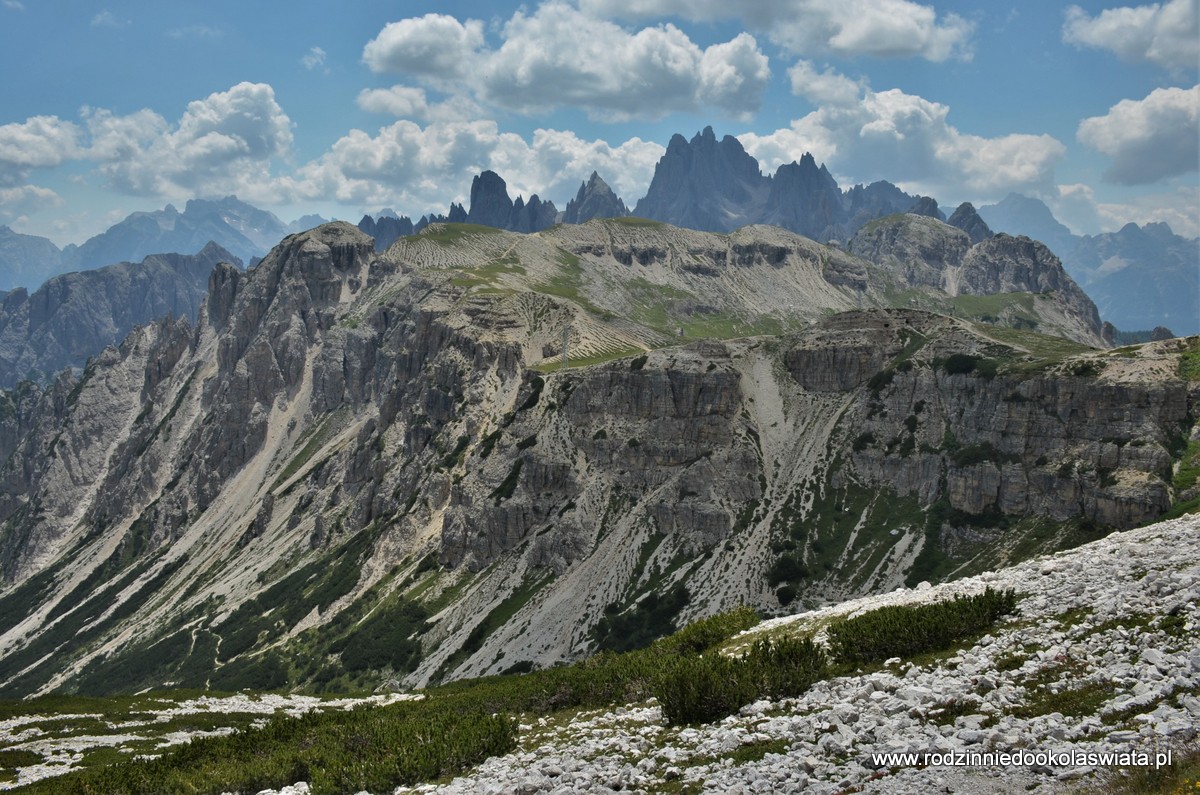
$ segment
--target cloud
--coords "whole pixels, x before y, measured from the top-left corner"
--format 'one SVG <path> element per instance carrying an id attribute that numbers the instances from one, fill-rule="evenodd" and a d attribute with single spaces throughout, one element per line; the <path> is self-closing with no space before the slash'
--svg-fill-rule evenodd
<path id="1" fill-rule="evenodd" d="M 1065 146 L 1049 135 L 1012 134 L 993 138 L 964 134 L 948 122 L 949 107 L 896 89 L 876 92 L 865 88 L 863 98 L 854 104 L 827 105 L 793 122 L 789 127 L 767 135 L 747 133 L 738 137 L 749 152 L 758 158 L 764 169 L 772 170 L 810 151 L 818 161 L 825 161 L 842 182 L 867 182 L 885 178 L 910 191 L 937 196 L 968 194 L 977 197 L 1004 195 L 1010 191 L 1039 192 L 1052 187 L 1055 164 L 1065 155 Z"/>
<path id="2" fill-rule="evenodd" d="M 93 17 L 90 23 L 91 27 L 103 27 L 116 28 L 125 27 L 131 23 L 127 20 L 119 20 L 111 11 L 103 10 Z"/>
<path id="3" fill-rule="evenodd" d="M 937 62 L 952 58 L 969 59 L 971 54 L 970 38 L 974 29 L 972 24 L 957 14 L 944 14 L 939 18 L 933 7 L 905 0 L 797 0 L 785 3 L 768 0 L 746 0 L 740 3 L 730 3 L 725 0 L 581 0 L 581 9 L 597 16 L 631 19 L 673 16 L 694 21 L 738 19 L 750 30 L 767 36 L 770 40 L 796 54 L 830 54 L 843 56 L 918 57 Z"/>
<path id="4" fill-rule="evenodd" d="M 368 112 L 404 118 L 432 121 L 464 121 L 474 118 L 480 118 L 483 112 L 476 103 L 463 96 L 453 96 L 442 102 L 430 102 L 424 89 L 400 85 L 385 89 L 367 89 L 360 92 L 356 100 L 359 107 Z"/>
<path id="5" fill-rule="evenodd" d="M 592 17 L 563 2 L 547 2 L 531 13 L 519 10 L 499 29 L 500 47 L 487 48 L 481 22 L 433 14 L 389 24 L 364 49 L 363 61 L 376 72 L 400 72 L 456 95 L 473 95 L 479 100 L 531 115 L 562 106 L 582 108 L 594 119 L 660 118 L 674 111 L 694 112 L 710 106 L 739 117 L 757 111 L 770 74 L 768 62 L 751 35 L 743 33 L 731 40 L 702 49 L 677 27 L 668 24 L 630 32 L 611 22 Z"/>
<path id="6" fill-rule="evenodd" d="M 700 84 L 697 90 L 697 98 L 702 102 L 747 118 L 760 107 L 761 97 L 769 81 L 770 71 L 767 57 L 759 50 L 754 37 L 746 33 L 742 33 L 729 42 L 713 45 L 705 50 L 701 59 L 699 72 Z"/>
<path id="7" fill-rule="evenodd" d="M 174 197 L 221 195 L 235 192 L 248 198 L 267 198 L 271 159 L 287 154 L 292 142 L 291 121 L 276 102 L 271 85 L 244 83 L 190 103 L 177 125 L 173 126 L 148 109 L 121 118 L 108 111 L 84 111 L 92 141 L 89 156 L 102 162 L 99 170 L 116 189 L 135 195 Z"/>
<path id="8" fill-rule="evenodd" d="M 1131 222 L 1143 225 L 1153 222 L 1166 222 L 1176 234 L 1190 238 L 1200 236 L 1200 214 L 1197 210 L 1200 205 L 1200 186 L 1181 186 L 1175 192 L 1141 195 L 1126 203 L 1097 203 L 1097 209 L 1104 229 L 1114 231 Z"/>
<path id="9" fill-rule="evenodd" d="M 1063 42 L 1076 45 L 1110 50 L 1127 61 L 1149 61 L 1169 69 L 1181 71 L 1195 68 L 1200 58 L 1200 29 L 1196 0 L 1169 0 L 1164 4 L 1106 9 L 1093 18 L 1077 5 L 1068 7 L 1062 33 Z"/>
<path id="10" fill-rule="evenodd" d="M 309 71 L 324 67 L 327 54 L 321 47 L 313 46 L 301 59 L 302 65 Z M 323 70 L 328 74 L 328 69 Z"/>
<path id="11" fill-rule="evenodd" d="M 37 116 L 20 123 L 12 123 L 0 126 L 0 187 L 12 188 L 26 181 L 33 169 L 54 167 L 76 156 L 79 150 L 80 128 L 72 122 L 64 121 L 55 116 Z"/>
<path id="12" fill-rule="evenodd" d="M 356 100 L 359 107 L 367 112 L 392 115 L 407 118 L 423 118 L 428 109 L 428 103 L 425 90 L 419 88 L 397 85 L 387 89 L 369 89 L 361 91 Z"/>
<path id="13" fill-rule="evenodd" d="M 803 97 L 816 105 L 851 105 L 859 101 L 865 90 L 864 81 L 855 81 L 838 73 L 829 66 L 824 72 L 818 73 L 812 61 L 802 60 L 789 69 L 788 73 L 793 94 Z"/>
<path id="14" fill-rule="evenodd" d="M 55 207 L 60 207 L 65 203 L 56 192 L 48 188 L 32 185 L 25 185 L 13 187 L 0 187 L 0 218 L 9 224 L 22 218 L 24 214 Z"/>
<path id="15" fill-rule="evenodd" d="M 1195 171 L 1200 167 L 1200 141 L 1197 137 L 1197 129 L 1200 122 L 1200 84 L 1189 89 L 1173 88 L 1154 89 L 1144 100 L 1123 100 L 1112 106 L 1106 115 L 1082 120 L 1076 135 L 1081 143 L 1112 158 L 1113 162 L 1105 173 L 1105 179 L 1119 184 L 1132 185 L 1150 184 L 1162 179 Z"/>
<path id="16" fill-rule="evenodd" d="M 3 0 L 3 5 L 8 9 L 16 11 L 24 11 L 26 6 L 18 0 Z"/>
<path id="17" fill-rule="evenodd" d="M 469 20 L 464 24 L 451 16 L 431 13 L 422 17 L 406 19 L 386 25 L 380 33 L 365 46 L 362 59 L 371 70 L 379 73 L 390 72 L 437 79 L 452 79 L 465 77 L 471 72 L 476 53 L 484 45 L 483 24 L 477 20 Z"/>
<path id="18" fill-rule="evenodd" d="M 465 202 L 472 177 L 485 169 L 494 170 L 507 180 L 510 193 L 556 200 L 561 203 L 574 194 L 580 181 L 597 169 L 622 196 L 637 198 L 645 192 L 655 164 L 664 151 L 663 146 L 635 138 L 614 147 L 603 140 L 583 140 L 572 132 L 538 129 L 529 142 L 517 134 L 501 132 L 495 120 L 436 122 L 424 127 L 404 119 L 379 130 L 375 136 L 356 129 L 337 141 L 328 153 L 298 170 L 294 176 L 281 181 L 293 200 L 333 200 L 371 210 L 387 205 L 410 208 L 412 212 L 445 212 L 451 201 Z"/>

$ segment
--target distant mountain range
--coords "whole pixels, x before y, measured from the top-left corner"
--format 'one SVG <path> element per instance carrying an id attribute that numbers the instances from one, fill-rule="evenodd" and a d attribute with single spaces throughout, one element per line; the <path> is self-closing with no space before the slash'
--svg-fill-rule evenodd
<path id="1" fill-rule="evenodd" d="M 262 256 L 288 234 L 307 229 L 325 222 L 320 216 L 307 216 L 289 225 L 271 213 L 230 196 L 219 200 L 189 200 L 181 213 L 170 203 L 161 211 L 133 213 L 104 232 L 89 239 L 79 246 L 69 245 L 61 250 L 46 238 L 19 234 L 6 227 L 0 227 L 0 290 L 21 287 L 34 289 L 52 276 L 65 272 L 89 270 L 121 262 L 137 262 L 153 254 L 198 252 L 212 241 L 233 257 L 249 263 Z"/>
<path id="2" fill-rule="evenodd" d="M 538 232 L 557 223 L 583 223 L 592 219 L 631 215 L 703 231 L 728 232 L 749 224 L 772 224 L 821 242 L 848 241 L 869 221 L 901 212 L 934 217 L 966 231 L 974 244 L 998 231 L 1027 236 L 1043 243 L 1062 260 L 1067 272 L 1092 296 L 1104 319 L 1124 331 L 1167 327 L 1179 334 L 1200 333 L 1200 242 L 1176 236 L 1166 224 L 1128 225 L 1118 232 L 1089 236 L 1073 235 L 1040 200 L 1013 194 L 999 203 L 976 209 L 965 203 L 947 218 L 933 198 L 911 195 L 885 180 L 843 190 L 824 165 L 818 165 L 810 153 L 764 176 L 757 160 L 731 135 L 718 140 L 710 126 L 690 139 L 673 135 L 645 194 L 632 211 L 595 171 L 562 212 L 538 196 L 510 198 L 504 178 L 492 171 L 481 172 L 472 182 L 469 209 L 452 203 L 446 214 L 429 214 L 415 221 L 389 210 L 362 218 L 357 227 L 374 238 L 376 250 L 383 251 L 401 237 L 417 233 L 433 222 L 469 223 L 520 232 Z M 0 227 L 0 290 L 21 286 L 32 288 L 56 273 L 94 268 L 122 261 L 134 262 L 157 252 L 195 252 L 211 241 L 250 265 L 286 235 L 324 223 L 320 216 L 306 216 L 291 224 L 232 196 L 219 200 L 191 200 L 181 213 L 171 204 L 161 211 L 136 213 L 79 246 L 59 250 L 51 241 Z"/>
<path id="3" fill-rule="evenodd" d="M 1017 194 L 1011 194 L 998 204 L 981 206 L 978 212 L 992 229 L 1026 236 L 1042 241 L 1059 256 L 1068 272 L 1094 300 L 1103 318 L 1122 330 L 1131 331 L 1165 327 L 1180 335 L 1200 334 L 1200 240 L 1184 238 L 1174 233 L 1166 223 L 1149 223 L 1141 227 L 1131 223 L 1116 232 L 1093 235 L 1075 235 L 1057 220 L 1043 201 Z"/>
<path id="4" fill-rule="evenodd" d="M 211 241 L 194 255 L 155 254 L 137 263 L 121 263 L 97 269 L 63 274 L 52 277 L 31 294 L 21 287 L 9 292 L 0 301 L 0 388 L 11 388 L 23 379 L 43 381 L 66 367 L 83 368 L 89 358 L 110 345 L 119 344 L 135 327 L 169 316 L 195 321 L 200 305 L 207 294 L 210 272 L 219 261 L 241 266 L 241 260 Z"/>

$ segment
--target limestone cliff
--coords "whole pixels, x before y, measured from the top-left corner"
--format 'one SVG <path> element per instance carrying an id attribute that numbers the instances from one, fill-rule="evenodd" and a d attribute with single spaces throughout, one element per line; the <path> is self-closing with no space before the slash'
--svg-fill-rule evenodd
<path id="1" fill-rule="evenodd" d="M 648 622 L 660 595 L 680 594 L 668 624 L 748 601 L 765 610 L 887 589 L 914 576 L 948 578 L 1154 518 L 1179 499 L 1170 472 L 1195 424 L 1200 389 L 1180 376 L 1180 360 L 1196 350 L 1178 339 L 1110 353 L 1022 329 L 885 306 L 899 284 L 924 301 L 947 293 L 872 262 L 777 229 L 754 226 L 720 236 L 627 219 L 558 227 L 533 235 L 438 223 L 376 255 L 371 238 L 347 223 L 332 224 L 286 238 L 254 269 L 215 268 L 196 325 L 180 320 L 143 326 L 74 376 L 7 394 L 0 406 L 0 552 L 8 585 L 0 599 L 0 694 L 15 695 L 61 688 L 94 691 L 155 685 L 362 687 L 392 676 L 410 683 L 551 664 L 604 644 L 602 616 Z M 1020 284 L 1022 262 L 991 261 L 1000 286 Z"/>

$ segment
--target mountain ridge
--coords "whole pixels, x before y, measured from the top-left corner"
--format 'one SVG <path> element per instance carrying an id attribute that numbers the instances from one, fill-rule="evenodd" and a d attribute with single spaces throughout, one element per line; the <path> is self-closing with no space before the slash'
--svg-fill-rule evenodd
<path id="1" fill-rule="evenodd" d="M 626 217 L 522 235 L 483 227 L 435 224 L 377 255 L 370 237 L 345 222 L 290 236 L 248 272 L 218 265 L 195 327 L 181 318 L 140 327 L 81 374 L 8 395 L 0 419 L 0 559 L 10 586 L 0 598 L 0 693 L 174 684 L 238 689 L 247 682 L 373 687 L 384 674 L 413 684 L 576 658 L 594 645 L 593 629 L 603 614 L 637 615 L 647 596 L 678 586 L 688 592 L 672 622 L 749 600 L 771 609 L 885 589 L 912 577 L 941 578 L 1090 537 L 1096 525 L 1126 527 L 1163 514 L 1181 495 L 1163 476 L 1177 456 L 1175 436 L 1195 415 L 1196 392 L 1178 374 L 1188 341 L 1170 340 L 1116 355 L 1023 330 L 886 306 L 889 290 L 905 283 L 893 270 L 769 226 L 716 236 Z M 356 667 L 342 651 L 364 615 L 420 616 L 415 654 L 384 669 Z M 948 301 L 938 289 L 913 285 L 907 298 Z M 570 367 L 563 370 L 562 327 L 569 324 Z"/>

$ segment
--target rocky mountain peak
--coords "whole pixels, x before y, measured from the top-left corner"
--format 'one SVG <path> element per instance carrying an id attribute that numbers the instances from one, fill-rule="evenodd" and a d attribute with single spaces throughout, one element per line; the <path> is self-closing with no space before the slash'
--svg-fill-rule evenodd
<path id="1" fill-rule="evenodd" d="M 920 196 L 914 204 L 908 211 L 909 213 L 944 220 L 944 217 L 941 212 L 936 201 L 932 197 L 926 196 Z"/>
<path id="2" fill-rule="evenodd" d="M 462 208 L 452 204 L 448 222 L 466 222 L 507 230 L 525 232 L 535 232 L 548 227 L 554 223 L 557 212 L 552 202 L 544 202 L 535 194 L 526 202 L 521 196 L 514 202 L 508 195 L 506 182 L 495 172 L 487 170 L 475 177 L 472 182 L 469 212 L 462 218 L 457 217 Z"/>
<path id="3" fill-rule="evenodd" d="M 507 192 L 506 182 L 495 171 L 487 170 L 473 178 L 470 193 L 470 209 L 468 215 L 468 222 L 498 228 L 506 228 L 513 210 L 513 203 Z"/>
<path id="4" fill-rule="evenodd" d="M 766 222 L 785 228 L 816 240 L 825 240 L 838 236 L 843 214 L 840 190 L 836 182 L 823 165 L 818 167 L 811 153 L 805 153 L 798 162 L 781 165 L 770 182 L 770 190 L 766 204 Z"/>
<path id="5" fill-rule="evenodd" d="M 992 232 L 985 222 L 979 215 L 972 204 L 964 201 L 954 212 L 947 221 L 950 225 L 958 228 L 966 232 L 973 243 L 978 243 L 992 236 Z"/>
<path id="6" fill-rule="evenodd" d="M 757 160 L 748 153 L 737 139 L 727 135 L 718 142 L 710 126 L 685 143 L 681 136 L 673 137 L 667 150 L 659 161 L 646 196 L 637 203 L 634 215 L 705 231 L 731 231 L 740 226 L 760 220 L 770 187 L 769 180 L 761 174 Z"/>
<path id="7" fill-rule="evenodd" d="M 628 210 L 624 203 L 600 176 L 597 172 L 593 171 L 587 182 L 582 183 L 575 197 L 567 205 L 563 218 L 564 222 L 578 224 L 597 218 L 621 217 L 628 215 Z"/>

